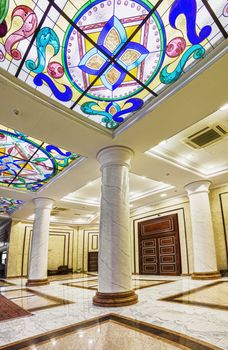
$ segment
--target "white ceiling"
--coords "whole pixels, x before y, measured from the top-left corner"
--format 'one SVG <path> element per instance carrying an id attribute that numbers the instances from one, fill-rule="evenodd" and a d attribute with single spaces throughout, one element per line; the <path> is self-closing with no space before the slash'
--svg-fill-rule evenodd
<path id="1" fill-rule="evenodd" d="M 24 193 L 14 190 L 1 189 L 1 196 L 25 200 L 26 204 L 12 216 L 16 218 L 27 218 L 33 214 L 32 198 L 42 196 L 49 197 L 55 199 L 57 207 L 66 207 L 70 209 L 68 213 L 62 211 L 60 218 L 66 216 L 71 223 L 75 222 L 72 217 L 85 220 L 87 214 L 92 216 L 86 220 L 92 223 L 98 222 L 96 217 L 99 207 L 81 203 L 62 202 L 60 198 L 77 191 L 85 197 L 98 198 L 97 190 L 100 174 L 99 165 L 96 159 L 96 153 L 103 147 L 113 145 L 126 145 L 134 150 L 135 156 L 132 162 L 131 173 L 149 178 L 132 181 L 131 192 L 143 191 L 152 188 L 154 181 L 165 182 L 174 187 L 166 191 L 168 198 L 184 194 L 183 185 L 204 178 L 199 174 L 191 172 L 185 167 L 178 167 L 174 164 L 144 153 L 161 142 L 169 139 L 208 116 L 212 114 L 227 102 L 228 75 L 223 73 L 227 71 L 227 56 L 223 56 L 180 90 L 164 100 L 150 111 L 144 111 L 145 115 L 133 125 L 113 138 L 110 134 L 105 134 L 95 128 L 86 126 L 72 118 L 70 112 L 61 107 L 48 103 L 38 96 L 23 89 L 23 84 L 17 85 L 14 79 L 5 74 L 0 77 L 1 99 L 0 123 L 11 128 L 21 131 L 33 137 L 82 155 L 87 158 L 39 193 Z M 146 205 L 161 200 L 160 193 L 156 193 L 131 202 L 137 207 Z M 214 187 L 228 182 L 228 172 L 209 179 Z M 220 159 L 218 153 L 222 148 L 225 157 L 227 148 L 227 142 L 224 138 L 213 155 L 214 159 Z M 171 149 L 177 154 L 181 151 L 179 147 Z M 86 185 L 95 180 L 95 186 Z M 15 109 L 21 112 L 17 115 L 13 114 Z M 204 154 L 201 159 L 205 159 Z"/>
<path id="2" fill-rule="evenodd" d="M 168 139 L 161 142 L 156 146 L 150 149 L 147 153 L 164 160 L 171 162 L 177 166 L 195 173 L 203 177 L 208 178 L 216 176 L 222 173 L 227 173 L 228 170 L 228 104 L 224 110 L 219 110 L 213 113 L 199 122 Z M 207 147 L 199 148 L 195 149 L 185 143 L 189 136 L 194 134 L 207 127 L 214 128 L 218 125 L 221 126 L 227 134 L 222 134 L 221 139 L 217 139 L 214 143 L 210 143 Z"/>
<path id="3" fill-rule="evenodd" d="M 163 192 L 174 187 L 169 184 L 160 182 L 147 178 L 144 176 L 140 176 L 130 173 L 129 176 L 129 187 L 130 191 L 129 196 L 130 203 L 136 203 L 142 199 L 143 198 L 154 195 L 156 193 Z M 65 196 L 61 200 L 61 202 L 67 202 L 79 204 L 85 204 L 93 206 L 99 206 L 100 202 L 101 182 L 101 178 L 89 182 L 78 190 Z"/>

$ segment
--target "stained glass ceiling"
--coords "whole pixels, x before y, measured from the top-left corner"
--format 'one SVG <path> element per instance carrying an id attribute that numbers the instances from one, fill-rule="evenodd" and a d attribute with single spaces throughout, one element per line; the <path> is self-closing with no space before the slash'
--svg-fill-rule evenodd
<path id="1" fill-rule="evenodd" d="M 35 139 L 17 131 L 12 130 L 0 125 L 0 186 L 7 187 L 11 189 L 27 190 L 28 191 L 36 192 L 51 181 L 56 176 L 79 160 L 80 156 L 78 154 L 69 152 L 54 146 Z"/>
<path id="2" fill-rule="evenodd" d="M 20 200 L 11 199 L 11 198 L 0 197 L 0 214 L 9 214 L 9 215 L 15 212 L 18 208 L 24 204 L 24 201 Z"/>
<path id="3" fill-rule="evenodd" d="M 68 0 L 0 0 L 0 66 L 37 90 L 79 113 L 88 123 L 92 120 L 110 129 L 115 129 L 131 115 L 139 110 L 146 102 L 157 98 L 161 92 L 179 79 L 183 74 L 200 61 L 221 42 L 227 38 L 228 16 L 228 0 Z"/>

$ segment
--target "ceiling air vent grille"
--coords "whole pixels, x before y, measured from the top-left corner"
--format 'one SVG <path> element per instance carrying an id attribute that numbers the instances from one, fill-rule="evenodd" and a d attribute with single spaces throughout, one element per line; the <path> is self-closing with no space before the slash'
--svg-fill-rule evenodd
<path id="1" fill-rule="evenodd" d="M 54 215 L 61 214 L 59 213 L 65 211 L 69 210 L 66 208 L 54 207 L 51 213 L 51 216 L 56 216 Z"/>
<path id="2" fill-rule="evenodd" d="M 223 137 L 227 135 L 227 132 L 222 125 L 216 125 L 216 126 L 210 127 L 206 127 L 202 129 L 190 136 L 186 139 L 185 138 L 184 143 L 193 148 L 196 149 L 204 148 L 210 145 L 223 139 Z"/>

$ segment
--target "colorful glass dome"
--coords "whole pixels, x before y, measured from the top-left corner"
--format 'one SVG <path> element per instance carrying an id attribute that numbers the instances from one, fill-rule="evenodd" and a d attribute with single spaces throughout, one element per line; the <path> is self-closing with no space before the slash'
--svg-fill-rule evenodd
<path id="1" fill-rule="evenodd" d="M 0 67 L 6 70 L 34 88 L 76 112 L 89 123 L 90 119 L 109 129 L 115 129 L 129 117 L 140 109 L 146 103 L 157 98 L 159 94 L 175 82 L 217 46 L 227 37 L 228 15 L 228 4 L 226 0 L 73 0 L 28 0 L 20 1 L 0 0 Z"/>

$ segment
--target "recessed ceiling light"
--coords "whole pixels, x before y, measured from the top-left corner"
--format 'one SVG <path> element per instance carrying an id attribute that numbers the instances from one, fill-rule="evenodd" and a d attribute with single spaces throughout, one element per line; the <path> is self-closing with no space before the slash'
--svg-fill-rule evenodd
<path id="1" fill-rule="evenodd" d="M 161 141 L 158 145 L 160 146 L 163 146 L 167 144 L 168 141 L 166 140 Z"/>
<path id="2" fill-rule="evenodd" d="M 132 208 L 133 206 L 133 204 L 130 204 L 129 207 Z"/>
<path id="3" fill-rule="evenodd" d="M 57 343 L 56 339 L 52 338 L 54 339 L 51 339 L 52 346 L 53 344 L 55 346 Z"/>
<path id="4" fill-rule="evenodd" d="M 185 158 L 189 159 L 193 159 L 194 158 L 193 154 L 189 153 L 191 154 L 187 154 L 186 153 Z"/>
<path id="5" fill-rule="evenodd" d="M 218 109 L 221 111 L 223 111 L 228 109 L 228 103 L 225 104 Z"/>
<path id="6" fill-rule="evenodd" d="M 162 193 L 161 195 L 160 193 L 160 197 L 166 197 L 168 195 L 166 193 Z"/>

